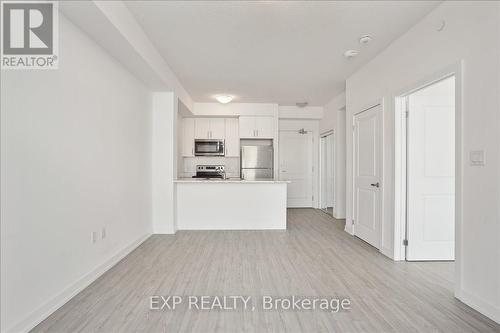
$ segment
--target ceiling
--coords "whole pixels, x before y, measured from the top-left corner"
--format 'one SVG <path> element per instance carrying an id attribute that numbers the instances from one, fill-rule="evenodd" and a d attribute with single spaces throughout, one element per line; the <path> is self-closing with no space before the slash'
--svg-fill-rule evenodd
<path id="1" fill-rule="evenodd" d="M 294 106 L 295 102 L 308 101 L 310 105 L 323 105 L 345 89 L 345 79 L 405 32 L 440 3 L 432 1 L 273 1 L 252 1 L 248 2 L 228 1 L 127 1 L 126 4 L 195 102 L 214 102 L 213 94 L 234 94 L 237 102 L 268 102 Z M 353 59 L 346 59 L 342 54 L 348 49 L 360 50 L 359 56 Z M 358 38 L 369 33 L 374 39 L 367 45 L 359 45 Z"/>

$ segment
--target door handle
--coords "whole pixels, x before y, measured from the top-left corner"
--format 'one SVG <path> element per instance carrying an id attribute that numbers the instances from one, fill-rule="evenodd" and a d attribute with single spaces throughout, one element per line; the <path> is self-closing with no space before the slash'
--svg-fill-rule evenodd
<path id="1" fill-rule="evenodd" d="M 380 183 L 378 182 L 376 183 L 372 183 L 370 184 L 371 186 L 379 188 L 380 187 Z"/>

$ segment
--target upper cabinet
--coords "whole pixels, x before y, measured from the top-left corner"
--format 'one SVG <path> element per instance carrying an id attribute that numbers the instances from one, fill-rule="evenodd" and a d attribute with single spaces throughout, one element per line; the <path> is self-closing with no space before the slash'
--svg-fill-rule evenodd
<path id="1" fill-rule="evenodd" d="M 240 146 L 239 125 L 238 118 L 226 118 L 225 121 L 225 157 L 239 157 Z"/>
<path id="2" fill-rule="evenodd" d="M 211 118 L 210 121 L 210 138 L 213 139 L 224 139 L 225 137 L 225 119 L 223 118 Z"/>
<path id="3" fill-rule="evenodd" d="M 274 118 L 269 116 L 243 116 L 239 118 L 239 128 L 240 138 L 264 138 L 269 139 L 274 138 Z"/>
<path id="4" fill-rule="evenodd" d="M 194 150 L 195 128 L 195 118 L 184 118 L 182 121 L 182 156 L 186 157 L 190 157 L 194 156 Z"/>
<path id="5" fill-rule="evenodd" d="M 272 117 L 255 117 L 256 121 L 256 123 L 257 137 L 262 138 L 274 138 L 274 118 Z"/>
<path id="6" fill-rule="evenodd" d="M 224 118 L 195 118 L 195 139 L 224 139 L 225 135 L 225 122 Z"/>
<path id="7" fill-rule="evenodd" d="M 239 119 L 239 132 L 240 138 L 251 138 L 255 137 L 255 117 L 247 117 L 241 116 Z"/>

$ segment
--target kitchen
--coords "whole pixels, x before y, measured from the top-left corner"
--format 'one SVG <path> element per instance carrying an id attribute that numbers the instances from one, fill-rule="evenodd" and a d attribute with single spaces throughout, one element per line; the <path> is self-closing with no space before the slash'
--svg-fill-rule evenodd
<path id="1" fill-rule="evenodd" d="M 176 187 L 176 222 L 178 230 L 245 230 L 286 229 L 287 187 L 288 181 L 278 181 L 277 163 L 278 149 L 278 111 L 275 104 L 255 104 L 250 107 L 236 104 L 229 105 L 209 103 L 199 103 L 193 113 L 187 111 L 178 117 L 178 176 L 174 182 Z"/>

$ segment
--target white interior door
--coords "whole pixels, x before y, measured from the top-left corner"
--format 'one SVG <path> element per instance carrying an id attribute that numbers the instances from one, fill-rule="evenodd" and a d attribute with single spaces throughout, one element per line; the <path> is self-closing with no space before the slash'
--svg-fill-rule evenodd
<path id="1" fill-rule="evenodd" d="M 380 248 L 381 208 L 382 164 L 382 110 L 380 105 L 358 114 L 354 116 L 354 163 L 354 234 L 367 242 L 377 248 Z"/>
<path id="2" fill-rule="evenodd" d="M 408 97 L 409 114 L 407 132 L 408 144 L 407 175 L 408 179 L 407 214 L 407 235 L 408 243 L 406 255 L 407 260 L 454 260 L 455 219 L 454 215 L 455 187 L 455 113 L 454 78 L 450 78 L 418 91 Z"/>
<path id="3" fill-rule="evenodd" d="M 292 182 L 288 184 L 287 195 L 287 207 L 312 207 L 313 197 L 312 199 L 313 176 L 312 164 L 313 162 L 313 142 L 312 133 L 301 134 L 297 131 L 279 131 L 279 152 L 280 180 L 287 180 Z"/>

